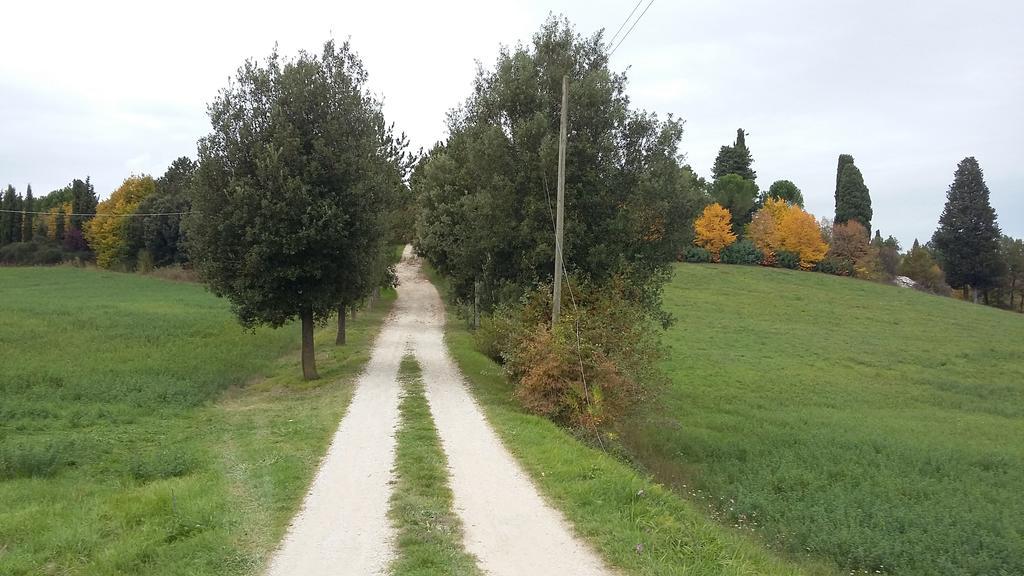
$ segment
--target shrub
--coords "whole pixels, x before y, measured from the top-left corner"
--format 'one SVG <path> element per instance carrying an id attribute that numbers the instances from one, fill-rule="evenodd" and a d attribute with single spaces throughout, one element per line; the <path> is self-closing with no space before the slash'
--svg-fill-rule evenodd
<path id="1" fill-rule="evenodd" d="M 515 313 L 512 307 L 504 305 L 490 315 L 481 317 L 479 326 L 474 333 L 474 340 L 476 349 L 493 360 L 500 363 L 504 363 L 503 351 L 510 349 L 516 337 L 516 333 L 519 327 L 515 321 Z"/>
<path id="2" fill-rule="evenodd" d="M 683 259 L 685 262 L 696 263 L 707 263 L 711 262 L 711 255 L 709 251 L 703 248 L 695 246 L 691 246 L 686 249 L 683 254 Z"/>
<path id="3" fill-rule="evenodd" d="M 7 245 L 0 248 L 0 263 L 7 264 L 28 264 L 40 246 L 36 243 L 24 242 L 16 242 Z"/>
<path id="4" fill-rule="evenodd" d="M 148 274 L 154 270 L 154 260 L 151 252 L 145 249 L 143 249 L 138 251 L 136 262 L 136 271 L 142 274 Z"/>
<path id="5" fill-rule="evenodd" d="M 761 263 L 764 259 L 764 253 L 755 246 L 750 240 L 744 239 L 728 246 L 722 251 L 720 256 L 721 262 L 726 264 L 749 265 L 756 265 Z"/>
<path id="6" fill-rule="evenodd" d="M 833 225 L 832 240 L 827 256 L 842 261 L 844 270 L 848 269 L 850 273 L 845 275 L 852 275 L 855 263 L 867 254 L 869 243 L 869 234 L 865 227 L 855 220 Z"/>
<path id="7" fill-rule="evenodd" d="M 846 260 L 832 256 L 828 256 L 817 265 L 815 270 L 819 272 L 841 276 L 852 276 L 854 272 L 853 264 Z"/>
<path id="8" fill-rule="evenodd" d="M 515 387 L 514 396 L 525 409 L 568 427 L 597 433 L 611 427 L 655 385 L 664 379 L 656 367 L 661 356 L 652 316 L 628 298 L 625 283 L 617 279 L 603 286 L 582 285 L 576 291 L 578 309 L 564 306 L 560 321 L 552 328 L 548 321 L 551 299 L 550 286 L 543 285 L 529 294 L 517 307 L 503 309 L 493 327 L 503 326 L 508 339 L 492 338 L 488 342 L 500 342 L 507 347 L 499 353 Z"/>
<path id="9" fill-rule="evenodd" d="M 777 266 L 781 268 L 792 269 L 800 269 L 800 258 L 798 254 L 793 252 L 783 250 L 778 252 L 776 255 Z"/>

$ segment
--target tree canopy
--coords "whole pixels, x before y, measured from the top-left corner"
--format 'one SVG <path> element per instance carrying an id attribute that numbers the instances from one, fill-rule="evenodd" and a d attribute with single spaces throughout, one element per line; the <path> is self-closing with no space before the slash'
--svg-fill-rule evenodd
<path id="1" fill-rule="evenodd" d="M 128 225 L 127 216 L 135 212 L 142 201 L 153 193 L 156 184 L 150 176 L 133 176 L 126 179 L 120 187 L 111 194 L 110 198 L 99 203 L 96 217 L 87 222 L 84 233 L 90 247 L 95 251 L 97 265 L 104 268 L 109 268 L 117 264 L 128 265 L 133 255 L 129 253 L 129 246 L 127 234 Z"/>
<path id="2" fill-rule="evenodd" d="M 849 159 L 848 163 L 843 161 L 843 156 L 840 157 L 840 171 L 835 198 L 836 208 L 834 223 L 841 224 L 853 220 L 857 221 L 867 230 L 871 230 L 871 221 L 873 215 L 869 190 L 865 184 L 862 173 L 854 163 L 852 157 L 845 155 Z"/>
<path id="3" fill-rule="evenodd" d="M 766 194 L 766 199 L 770 198 L 784 201 L 802 208 L 804 207 L 804 201 L 801 190 L 791 181 L 787 180 L 777 180 L 771 184 Z"/>
<path id="4" fill-rule="evenodd" d="M 957 288 L 969 287 L 984 290 L 995 285 L 1002 272 L 1003 264 L 999 256 L 1000 229 L 996 222 L 996 214 L 989 201 L 989 191 L 979 164 L 974 157 L 967 157 L 959 163 L 954 175 L 954 179 L 947 192 L 947 200 L 939 220 L 939 226 L 932 238 L 932 243 L 937 251 L 950 286 Z"/>
<path id="5" fill-rule="evenodd" d="M 247 61 L 208 108 L 213 131 L 199 142 L 199 168 L 192 197 L 192 211 L 186 225 L 190 256 L 198 273 L 216 295 L 227 297 L 242 324 L 248 327 L 263 324 L 278 327 L 297 317 L 302 320 L 304 377 L 317 378 L 312 338 L 314 322 L 325 321 L 363 280 L 366 261 L 378 261 L 384 235 L 388 192 L 382 188 L 389 165 L 382 157 L 386 133 L 379 102 L 366 91 L 367 72 L 347 42 L 337 46 L 329 40 L 319 55 L 302 52 L 293 59 L 284 59 L 275 51 L 262 63 Z"/>
<path id="6" fill-rule="evenodd" d="M 744 226 L 750 222 L 757 207 L 758 190 L 756 184 L 738 174 L 732 173 L 715 180 L 711 187 L 711 199 L 720 204 L 732 214 L 734 230 L 738 233 L 742 231 Z"/>
<path id="7" fill-rule="evenodd" d="M 412 187 L 420 205 L 415 246 L 437 269 L 450 277 L 457 297 L 469 299 L 476 288 L 484 308 L 519 296 L 528 287 L 553 277 L 555 193 L 563 74 L 569 76 L 568 135 L 565 187 L 565 264 L 568 273 L 600 281 L 623 273 L 648 296 L 654 296 L 670 272 L 669 265 L 692 237 L 691 222 L 706 202 L 697 177 L 682 163 L 677 150 L 683 133 L 683 121 L 631 109 L 626 92 L 627 75 L 609 70 L 607 49 L 600 34 L 582 38 L 566 20 L 549 19 L 527 45 L 502 50 L 493 68 L 479 70 L 471 97 L 449 116 L 449 139 L 433 148 L 413 173 Z"/>
<path id="8" fill-rule="evenodd" d="M 713 178 L 716 181 L 730 174 L 736 174 L 751 182 L 756 182 L 756 173 L 752 168 L 753 158 L 745 143 L 745 131 L 739 127 L 735 142 L 730 146 L 722 146 L 716 159 L 712 170 Z"/>
<path id="9" fill-rule="evenodd" d="M 155 266 L 163 266 L 187 261 L 182 223 L 185 213 L 191 209 L 191 201 L 190 197 L 198 165 L 188 157 L 178 157 L 160 178 L 156 179 L 153 193 L 146 197 L 137 207 L 137 214 L 161 214 L 157 216 L 145 216 L 133 218 L 128 222 L 127 232 L 128 252 L 134 259 L 141 249 L 147 251 Z"/>

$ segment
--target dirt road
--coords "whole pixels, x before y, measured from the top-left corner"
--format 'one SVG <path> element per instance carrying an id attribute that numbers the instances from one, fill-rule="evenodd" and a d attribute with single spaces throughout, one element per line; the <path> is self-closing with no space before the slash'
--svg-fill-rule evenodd
<path id="1" fill-rule="evenodd" d="M 420 265 L 408 247 L 398 268 L 399 284 L 397 302 L 376 343 L 366 371 L 358 380 L 353 401 L 337 432 L 303 506 L 271 564 L 270 576 L 385 574 L 393 552 L 391 528 L 386 515 L 394 456 L 394 432 L 398 418 L 399 386 L 396 373 L 402 356 L 411 350 L 421 365 L 429 404 L 448 462 L 455 507 L 464 527 L 466 550 L 475 556 L 484 572 L 493 575 L 596 575 L 608 573 L 599 558 L 575 536 L 559 512 L 548 506 L 490 427 L 465 385 L 443 342 L 444 308 L 438 293 L 420 272 Z"/>

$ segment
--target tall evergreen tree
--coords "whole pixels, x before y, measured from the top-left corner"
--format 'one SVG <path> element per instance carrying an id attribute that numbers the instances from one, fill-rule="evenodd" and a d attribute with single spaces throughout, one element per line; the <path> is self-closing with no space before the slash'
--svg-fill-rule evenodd
<path id="1" fill-rule="evenodd" d="M 8 185 L 3 194 L 0 203 L 0 207 L 3 211 L 0 214 L 0 245 L 4 245 L 12 242 L 14 234 L 13 231 L 15 219 L 15 190 L 13 186 Z"/>
<path id="2" fill-rule="evenodd" d="M 977 303 L 979 291 L 993 287 L 1002 273 L 1003 263 L 999 253 L 1000 229 L 996 222 L 996 214 L 989 201 L 989 189 L 985 183 L 980 165 L 974 157 L 967 157 L 959 163 L 953 181 L 947 192 L 947 200 L 939 221 L 939 226 L 931 240 L 938 253 L 949 283 L 952 287 L 971 291 L 973 300 Z"/>
<path id="3" fill-rule="evenodd" d="M 22 235 L 22 231 L 24 203 L 22 196 L 16 193 L 14 196 L 13 211 L 13 220 L 10 231 L 10 242 L 20 242 L 23 240 Z"/>
<path id="4" fill-rule="evenodd" d="M 96 209 L 98 205 L 98 198 L 88 176 L 85 181 L 74 179 L 71 185 L 72 201 L 72 215 L 70 221 L 72 227 L 82 230 L 86 221 L 87 221 L 96 213 Z"/>
<path id="5" fill-rule="evenodd" d="M 841 157 L 840 163 L 842 172 L 839 177 L 836 194 L 836 209 L 834 223 L 839 224 L 855 219 L 869 231 L 871 227 L 871 220 L 873 215 L 869 190 L 865 184 L 860 169 L 851 161 L 844 164 Z"/>
<path id="6" fill-rule="evenodd" d="M 854 157 L 849 154 L 840 154 L 838 158 L 836 177 L 835 195 L 838 199 L 840 181 L 843 170 L 846 165 L 854 164 Z"/>
<path id="7" fill-rule="evenodd" d="M 713 179 L 717 180 L 729 174 L 736 174 L 752 182 L 756 182 L 756 173 L 752 168 L 753 158 L 745 143 L 745 132 L 741 127 L 737 132 L 736 140 L 732 146 L 722 146 L 716 159 L 712 171 Z"/>
<path id="8" fill-rule="evenodd" d="M 21 237 L 23 242 L 27 242 L 31 241 L 34 235 L 34 230 L 33 226 L 35 219 L 35 215 L 31 213 L 34 211 L 35 203 L 31 186 L 29 183 L 23 203 L 22 214 Z"/>

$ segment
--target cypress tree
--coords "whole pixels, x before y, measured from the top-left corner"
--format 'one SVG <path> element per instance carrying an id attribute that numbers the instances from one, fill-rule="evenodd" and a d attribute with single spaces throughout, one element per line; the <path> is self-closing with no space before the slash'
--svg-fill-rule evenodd
<path id="1" fill-rule="evenodd" d="M 840 181 L 843 169 L 847 165 L 854 164 L 854 159 L 852 155 L 848 154 L 839 154 L 836 175 L 836 179 L 835 196 L 838 201 Z"/>
<path id="2" fill-rule="evenodd" d="M 13 212 L 13 220 L 10 231 L 11 238 L 10 239 L 11 242 L 22 242 L 23 203 L 24 204 L 22 196 L 16 193 L 14 197 Z"/>
<path id="3" fill-rule="evenodd" d="M 756 181 L 756 173 L 752 168 L 753 158 L 745 143 L 745 132 L 741 127 L 737 132 L 737 138 L 732 146 L 722 146 L 713 166 L 713 179 L 717 180 L 729 174 L 736 174 L 752 182 Z"/>
<path id="4" fill-rule="evenodd" d="M 985 183 L 980 165 L 974 157 L 967 157 L 959 163 L 953 181 L 947 192 L 947 200 L 939 221 L 939 226 L 932 238 L 932 242 L 939 254 L 950 285 L 955 288 L 972 289 L 974 302 L 978 302 L 978 289 L 985 290 L 995 285 L 1002 273 L 1003 265 L 999 250 L 1000 229 L 996 222 L 996 214 L 989 201 L 989 189 Z"/>
<path id="5" fill-rule="evenodd" d="M 834 223 L 839 224 L 855 219 L 869 231 L 871 227 L 872 211 L 869 191 L 864 182 L 861 172 L 857 166 L 851 162 L 843 165 L 836 192 L 836 209 Z"/>
<path id="6" fill-rule="evenodd" d="M 31 185 L 28 185 L 25 197 L 23 203 L 23 209 L 21 232 L 21 238 L 23 242 L 28 242 L 32 240 L 33 236 L 33 224 L 35 219 L 33 214 L 35 203 L 32 191 Z"/>
<path id="7" fill-rule="evenodd" d="M 12 242 L 14 234 L 13 230 L 15 218 L 15 190 L 12 185 L 8 185 L 3 194 L 0 204 L 0 208 L 4 211 L 0 213 L 0 245 L 4 245 Z"/>

